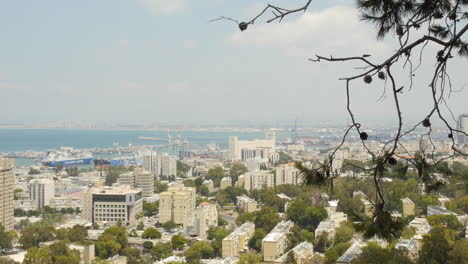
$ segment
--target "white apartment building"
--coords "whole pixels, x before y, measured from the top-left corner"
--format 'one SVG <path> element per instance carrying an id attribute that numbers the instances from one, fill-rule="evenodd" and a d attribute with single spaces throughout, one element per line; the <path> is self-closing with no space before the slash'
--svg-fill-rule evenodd
<path id="1" fill-rule="evenodd" d="M 199 204 L 194 213 L 193 219 L 193 223 L 187 228 L 189 235 L 195 235 L 204 240 L 207 239 L 207 233 L 210 227 L 216 227 L 218 224 L 218 213 L 216 205 L 205 202 Z"/>
<path id="2" fill-rule="evenodd" d="M 283 221 L 277 224 L 273 230 L 262 240 L 262 244 L 263 260 L 266 261 L 274 261 L 283 254 L 287 246 L 287 235 L 290 229 L 294 224 L 291 220 L 287 221 Z"/>
<path id="3" fill-rule="evenodd" d="M 288 184 L 296 185 L 298 184 L 302 184 L 303 180 L 301 176 L 300 171 L 295 167 L 295 163 L 290 163 L 288 164 L 282 164 L 277 166 L 276 171 L 276 180 L 275 185 Z"/>
<path id="4" fill-rule="evenodd" d="M 223 177 L 220 182 L 220 189 L 224 189 L 228 187 L 231 187 L 232 185 L 232 178 L 228 176 L 229 177 Z"/>
<path id="5" fill-rule="evenodd" d="M 15 203 L 14 199 L 15 179 L 15 175 L 14 171 L 15 167 L 15 159 L 8 159 L 0 157 L 0 223 L 4 226 L 6 230 L 12 230 L 14 227 L 14 213 Z"/>
<path id="6" fill-rule="evenodd" d="M 306 241 L 304 241 L 299 244 L 289 251 L 284 254 L 279 258 L 275 260 L 275 263 L 284 263 L 287 261 L 288 253 L 292 251 L 297 264 L 302 264 L 309 263 L 310 259 L 314 256 L 313 245 L 313 244 Z"/>
<path id="7" fill-rule="evenodd" d="M 154 176 L 150 173 L 140 168 L 135 168 L 134 172 L 129 172 L 119 175 L 119 181 L 120 185 L 127 185 L 133 188 L 138 188 L 142 190 L 143 197 L 150 197 L 154 195 Z"/>
<path id="8" fill-rule="evenodd" d="M 143 166 L 146 171 L 153 172 L 156 177 L 163 176 L 177 176 L 177 161 L 175 156 L 169 155 L 166 153 L 158 155 L 154 153 L 149 154 L 143 157 Z"/>
<path id="9" fill-rule="evenodd" d="M 457 128 L 460 131 L 462 131 L 468 134 L 468 113 L 463 113 L 465 114 L 461 114 L 458 119 Z M 467 145 L 468 145 L 468 136 L 465 135 L 461 133 L 458 133 L 458 144 L 462 145 L 460 146 Z"/>
<path id="10" fill-rule="evenodd" d="M 81 198 L 77 198 L 70 197 L 63 195 L 49 199 L 49 206 L 58 210 L 63 209 L 71 208 L 75 209 L 78 208 L 82 209 L 83 205 L 83 202 Z"/>
<path id="11" fill-rule="evenodd" d="M 136 216 L 143 211 L 142 189 L 132 189 L 126 185 L 121 186 L 118 186 L 89 189 L 87 192 L 83 193 L 83 202 L 82 217 L 93 223 L 116 225 L 119 221 L 124 225 L 128 224 L 133 225 L 137 223 Z"/>
<path id="12" fill-rule="evenodd" d="M 36 202 L 36 208 L 40 209 L 41 208 L 45 206 L 49 206 L 50 204 L 49 203 L 52 198 L 54 198 L 55 192 L 54 181 L 51 179 L 34 179 L 29 182 L 29 194 L 30 200 L 32 200 Z"/>
<path id="13" fill-rule="evenodd" d="M 267 162 L 268 164 L 268 159 L 252 158 L 254 159 L 248 159 L 246 163 L 247 170 L 250 172 L 252 171 L 256 171 L 260 170 L 261 166 L 266 166 Z"/>
<path id="14" fill-rule="evenodd" d="M 255 212 L 257 209 L 257 201 L 254 200 L 244 195 L 245 196 L 238 196 L 237 199 L 237 206 L 240 211 L 245 212 Z"/>
<path id="15" fill-rule="evenodd" d="M 229 136 L 229 147 L 228 160 L 232 160 L 235 161 L 239 160 L 246 161 L 252 158 L 270 159 L 275 153 L 275 149 L 276 139 L 275 132 L 269 131 L 266 135 L 265 139 L 260 139 L 246 140 L 244 141 L 238 140 L 237 136 Z"/>
<path id="16" fill-rule="evenodd" d="M 244 188 L 248 191 L 265 188 L 274 187 L 275 185 L 275 178 L 274 174 L 270 173 L 270 171 L 262 170 L 261 171 L 257 171 L 249 172 L 243 175 L 244 181 Z"/>
<path id="17" fill-rule="evenodd" d="M 250 222 L 246 222 L 237 228 L 230 234 L 222 240 L 222 257 L 224 258 L 228 257 L 239 256 L 239 254 L 244 252 L 248 250 L 248 244 L 249 240 L 252 236 L 255 230 L 255 224 Z"/>
<path id="18" fill-rule="evenodd" d="M 160 201 L 159 209 L 160 215 L 159 223 L 164 223 L 168 221 L 172 221 L 179 224 L 187 225 L 190 221 L 195 209 L 196 197 L 196 193 L 195 188 L 190 187 L 186 187 L 182 184 L 178 184 L 173 186 L 172 186 L 165 192 L 159 193 Z"/>

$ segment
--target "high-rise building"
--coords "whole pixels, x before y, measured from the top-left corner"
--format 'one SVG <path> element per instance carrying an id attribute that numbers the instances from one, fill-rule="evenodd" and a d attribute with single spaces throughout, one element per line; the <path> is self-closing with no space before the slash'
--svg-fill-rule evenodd
<path id="1" fill-rule="evenodd" d="M 137 223 L 137 215 L 143 212 L 143 208 L 142 189 L 132 189 L 126 185 L 98 188 L 92 188 L 83 194 L 83 202 L 82 217 L 94 223 L 106 223 L 111 225 L 115 225 L 120 221 L 123 225 L 130 224 L 132 225 Z"/>
<path id="2" fill-rule="evenodd" d="M 266 159 L 269 160 L 275 153 L 275 145 L 276 143 L 275 132 L 270 131 L 266 133 L 266 139 L 257 139 L 242 141 L 238 140 L 237 136 L 229 136 L 229 151 L 227 159 L 235 161 L 239 160 L 246 161 L 249 159 L 254 158 Z"/>
<path id="3" fill-rule="evenodd" d="M 457 128 L 459 131 L 463 131 L 464 133 L 468 134 L 468 113 L 464 113 L 459 116 L 458 121 Z M 462 145 L 468 145 L 468 136 L 462 133 L 458 133 L 458 144 Z"/>
<path id="4" fill-rule="evenodd" d="M 36 204 L 36 208 L 41 208 L 45 206 L 49 206 L 50 205 L 50 201 L 53 197 L 54 199 L 55 191 L 54 181 L 51 179 L 40 178 L 42 179 L 34 179 L 29 182 L 29 194 L 30 200 L 34 200 Z"/>
<path id="5" fill-rule="evenodd" d="M 14 170 L 15 166 L 15 159 L 8 159 L 0 157 L 0 223 L 4 226 L 6 230 L 12 230 L 14 227 L 14 210 L 15 204 L 14 200 L 15 178 Z"/>
<path id="6" fill-rule="evenodd" d="M 131 187 L 129 188 L 138 188 L 142 189 L 143 197 L 149 197 L 154 195 L 154 176 L 150 173 L 141 168 L 135 168 L 134 171 L 125 173 L 119 176 L 119 181 L 120 185 L 126 185 Z"/>
<path id="7" fill-rule="evenodd" d="M 276 169 L 276 178 L 275 185 L 288 184 L 296 185 L 302 183 L 302 178 L 300 172 L 294 165 L 294 163 L 290 163 L 288 164 L 283 164 L 279 165 Z"/>
<path id="8" fill-rule="evenodd" d="M 186 187 L 182 184 L 178 184 L 168 188 L 166 192 L 159 193 L 160 201 L 159 207 L 160 217 L 159 221 L 162 223 L 169 221 L 173 221 L 177 224 L 187 225 L 191 219 L 192 216 L 195 209 L 196 197 L 196 193 L 195 188 Z"/>
<path id="9" fill-rule="evenodd" d="M 278 257 L 282 255 L 287 247 L 287 235 L 290 229 L 294 224 L 292 221 L 282 221 L 276 225 L 274 229 L 262 240 L 262 247 L 263 257 L 264 261 L 275 261 Z"/>
<path id="10" fill-rule="evenodd" d="M 265 188 L 274 187 L 275 185 L 275 176 L 269 171 L 265 170 L 261 170 L 259 171 L 255 171 L 244 174 L 244 188 L 248 191 L 260 189 Z"/>
<path id="11" fill-rule="evenodd" d="M 142 171 L 138 170 L 134 172 L 135 174 L 135 182 L 136 188 L 138 188 L 142 189 L 143 198 L 144 197 L 150 197 L 154 195 L 154 176 L 150 173 L 146 171 L 140 170 Z"/>
<path id="12" fill-rule="evenodd" d="M 152 153 L 144 156 L 143 161 L 143 166 L 146 171 L 154 173 L 156 177 L 163 176 L 177 176 L 177 161 L 175 156 L 169 155 L 166 153 L 159 155 Z"/>

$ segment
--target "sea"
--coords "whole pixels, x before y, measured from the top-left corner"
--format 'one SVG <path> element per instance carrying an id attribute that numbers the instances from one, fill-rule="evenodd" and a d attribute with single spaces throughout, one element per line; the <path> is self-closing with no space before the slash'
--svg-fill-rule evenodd
<path id="1" fill-rule="evenodd" d="M 168 132 L 175 138 L 180 134 L 180 138 L 189 142 L 188 150 L 195 150 L 206 149 L 208 145 L 217 145 L 221 148 L 227 148 L 228 144 L 229 136 L 238 136 L 239 140 L 243 140 L 259 138 L 264 138 L 264 132 L 226 131 L 179 131 L 175 132 L 147 130 L 89 130 L 67 129 L 0 129 L 0 153 L 19 152 L 31 150 L 34 151 L 41 151 L 56 150 L 63 146 L 79 149 L 104 148 L 112 148 L 117 141 L 120 146 L 127 146 L 131 143 L 133 146 L 146 145 L 160 145 L 167 144 Z M 17 166 L 28 166 L 32 165 L 36 162 L 31 159 L 17 159 Z M 289 132 L 284 131 L 282 132 L 277 132 L 277 141 L 286 139 L 290 136 Z M 142 139 L 139 137 L 148 137 L 165 139 L 167 141 L 155 141 Z M 161 151 L 165 151 L 162 147 Z"/>

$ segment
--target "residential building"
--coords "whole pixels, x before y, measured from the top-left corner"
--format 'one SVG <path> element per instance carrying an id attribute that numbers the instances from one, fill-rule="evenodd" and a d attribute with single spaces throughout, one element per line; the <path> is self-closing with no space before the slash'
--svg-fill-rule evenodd
<path id="1" fill-rule="evenodd" d="M 120 185 L 127 185 L 133 188 L 138 188 L 142 189 L 143 198 L 150 197 L 154 195 L 154 176 L 150 173 L 141 168 L 135 168 L 134 171 L 129 172 L 119 175 L 119 181 Z"/>
<path id="2" fill-rule="evenodd" d="M 214 184 L 212 180 L 204 180 L 203 183 L 203 185 L 207 187 L 210 193 L 214 192 L 215 191 L 214 186 Z"/>
<path id="3" fill-rule="evenodd" d="M 131 187 L 129 188 L 135 188 L 135 175 L 133 171 L 129 171 L 131 172 L 127 172 L 120 175 L 118 181 L 120 185 L 126 185 Z"/>
<path id="4" fill-rule="evenodd" d="M 228 187 L 231 187 L 232 185 L 232 181 L 231 177 L 223 177 L 220 182 L 220 189 L 224 189 Z"/>
<path id="5" fill-rule="evenodd" d="M 137 215 L 141 214 L 143 210 L 142 189 L 131 189 L 128 185 L 118 186 L 97 188 L 93 188 L 83 193 L 83 202 L 82 217 L 93 223 L 107 224 L 114 225 L 120 222 L 125 225 L 129 224 L 132 225 L 137 223 Z"/>
<path id="6" fill-rule="evenodd" d="M 222 258 L 237 256 L 241 253 L 248 251 L 248 244 L 249 240 L 252 236 L 255 230 L 255 225 L 250 222 L 246 222 L 237 228 L 230 234 L 222 240 Z"/>
<path id="7" fill-rule="evenodd" d="M 65 195 L 61 195 L 51 198 L 49 201 L 49 206 L 58 210 L 64 209 L 71 208 L 75 209 L 78 208 L 82 209 L 83 205 L 82 197 L 70 197 Z"/>
<path id="8" fill-rule="evenodd" d="M 240 188 L 244 188 L 245 184 L 245 177 L 244 175 L 240 175 L 238 178 L 238 180 L 236 184 L 236 186 Z"/>
<path id="9" fill-rule="evenodd" d="M 454 215 L 454 213 L 452 211 L 448 210 L 444 207 L 440 206 L 431 206 L 431 205 L 427 207 L 427 214 L 428 216 L 433 215 Z"/>
<path id="10" fill-rule="evenodd" d="M 52 198 L 54 198 L 55 192 L 54 182 L 52 179 L 48 179 L 42 178 L 44 179 L 34 179 L 29 182 L 29 194 L 30 200 L 32 200 L 36 202 L 36 208 L 40 209 L 41 208 L 45 206 L 49 206 L 50 204 L 49 203 Z"/>
<path id="11" fill-rule="evenodd" d="M 254 159 L 248 159 L 246 163 L 247 170 L 250 172 L 259 170 L 263 167 L 265 167 L 268 162 L 268 159 L 252 158 Z"/>
<path id="12" fill-rule="evenodd" d="M 248 191 L 250 191 L 264 188 L 273 187 L 275 186 L 275 178 L 273 174 L 266 170 L 260 170 L 262 171 L 257 171 L 249 172 L 243 175 L 244 177 L 244 188 Z"/>
<path id="13" fill-rule="evenodd" d="M 313 248 L 313 244 L 306 241 L 304 241 L 297 245 L 292 249 L 284 254 L 279 258 L 275 260 L 275 263 L 285 263 L 287 260 L 288 254 L 292 251 L 294 255 L 295 260 L 297 264 L 302 264 L 309 263 L 309 260 L 313 258 L 314 253 Z"/>
<path id="14" fill-rule="evenodd" d="M 218 213 L 216 205 L 205 202 L 199 204 L 194 213 L 193 219 L 193 223 L 189 226 L 187 226 L 187 233 L 190 235 L 195 235 L 204 240 L 207 239 L 207 233 L 210 227 L 217 227 L 218 223 Z"/>
<path id="15" fill-rule="evenodd" d="M 239 160 L 246 161 L 253 158 L 268 159 L 275 153 L 275 149 L 276 139 L 275 132 L 269 131 L 266 135 L 265 139 L 257 139 L 242 141 L 238 140 L 237 136 L 229 136 L 229 145 L 228 160 L 237 161 Z"/>
<path id="16" fill-rule="evenodd" d="M 8 159 L 0 157 L 0 223 L 4 226 L 6 230 L 12 230 L 14 227 L 14 213 L 15 203 L 14 199 L 15 179 L 15 175 L 14 171 L 15 167 L 15 159 Z"/>
<path id="17" fill-rule="evenodd" d="M 468 134 L 468 113 L 464 113 L 459 116 L 457 124 L 457 130 L 462 131 L 467 134 Z M 462 133 L 458 133 L 458 144 L 462 146 L 467 145 L 468 145 L 468 136 Z"/>
<path id="18" fill-rule="evenodd" d="M 362 250 L 362 247 L 366 244 L 360 241 L 355 241 L 338 259 L 336 262 L 338 264 L 347 264 L 351 263 L 351 261 L 361 254 Z"/>
<path id="19" fill-rule="evenodd" d="M 276 180 L 275 185 L 287 184 L 298 185 L 296 184 L 301 184 L 303 182 L 302 177 L 299 170 L 295 167 L 295 163 L 291 163 L 287 164 L 281 164 L 276 167 Z"/>
<path id="20" fill-rule="evenodd" d="M 412 239 L 402 239 L 398 241 L 399 242 L 395 245 L 395 249 L 402 251 L 410 258 L 414 260 L 415 260 L 418 258 L 418 254 L 419 250 L 417 241 Z"/>
<path id="21" fill-rule="evenodd" d="M 315 230 L 315 237 L 318 237 L 323 234 L 326 233 L 328 238 L 333 238 L 335 235 L 335 229 L 336 227 L 334 222 L 329 220 L 325 220 L 327 221 L 321 221 Z"/>
<path id="22" fill-rule="evenodd" d="M 177 176 L 177 161 L 175 156 L 169 155 L 166 153 L 158 155 L 154 153 L 149 154 L 143 157 L 143 166 L 146 171 L 154 173 L 156 177 L 165 176 Z"/>
<path id="23" fill-rule="evenodd" d="M 150 197 L 154 195 L 154 176 L 150 173 L 146 171 L 142 170 L 135 169 L 135 183 L 137 188 L 142 189 L 142 193 L 143 197 Z"/>
<path id="24" fill-rule="evenodd" d="M 403 212 L 402 216 L 404 217 L 411 216 L 415 215 L 415 203 L 409 198 L 408 197 L 401 199 L 402 201 Z"/>
<path id="25" fill-rule="evenodd" d="M 196 197 L 196 193 L 195 188 L 190 187 L 186 187 L 182 184 L 177 184 L 172 186 L 165 192 L 160 193 L 160 203 L 159 207 L 160 217 L 159 221 L 162 223 L 169 221 L 173 221 L 177 224 L 188 224 L 187 221 L 190 221 L 195 209 Z"/>
<path id="26" fill-rule="evenodd" d="M 409 226 L 415 228 L 416 232 L 416 234 L 414 237 L 415 239 L 422 240 L 424 235 L 426 235 L 431 229 L 431 227 L 428 222 L 426 218 L 422 218 L 416 217 L 409 223 Z"/>
<path id="27" fill-rule="evenodd" d="M 251 213 L 251 212 L 255 212 L 257 209 L 257 201 L 254 200 L 244 195 L 242 196 L 235 197 L 237 198 L 237 206 L 239 210 L 239 211 Z"/>
<path id="28" fill-rule="evenodd" d="M 263 261 L 275 261 L 279 256 L 283 254 L 287 246 L 287 235 L 290 229 L 294 224 L 291 220 L 287 221 L 283 221 L 277 224 L 273 230 L 262 240 L 262 245 Z"/>

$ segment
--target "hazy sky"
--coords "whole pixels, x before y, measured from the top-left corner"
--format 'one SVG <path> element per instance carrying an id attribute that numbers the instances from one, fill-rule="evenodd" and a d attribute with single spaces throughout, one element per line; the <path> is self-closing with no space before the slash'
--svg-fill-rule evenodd
<path id="1" fill-rule="evenodd" d="M 394 39 L 376 40 L 373 26 L 360 21 L 351 1 L 315 0 L 307 13 L 294 15 L 282 23 L 267 24 L 259 23 L 241 33 L 233 22 L 223 21 L 208 23 L 210 19 L 223 15 L 246 20 L 260 11 L 267 1 L 237 0 L 87 0 L 74 1 L 54 0 L 28 1 L 0 1 L 0 122 L 52 120 L 83 120 L 202 121 L 225 120 L 329 119 L 346 120 L 344 84 L 336 79 L 358 72 L 353 64 L 312 63 L 306 60 L 316 54 L 340 56 L 369 53 L 377 60 L 389 55 L 396 48 Z M 422 119 L 432 105 L 427 77 L 435 62 L 434 47 L 428 47 L 421 72 L 417 74 L 413 89 L 403 95 L 404 118 Z M 370 86 L 360 81 L 353 84 L 353 105 L 364 118 L 390 118 L 394 112 L 390 95 L 384 102 L 375 102 L 382 92 L 383 82 L 375 80 Z M 467 58 L 451 61 L 453 89 L 459 90 L 467 86 Z M 455 114 L 468 110 L 468 93 L 465 89 L 452 95 L 449 102 Z M 286 7 L 297 7 L 305 0 L 272 1 Z M 399 85 L 407 85 L 406 73 L 399 79 Z"/>

